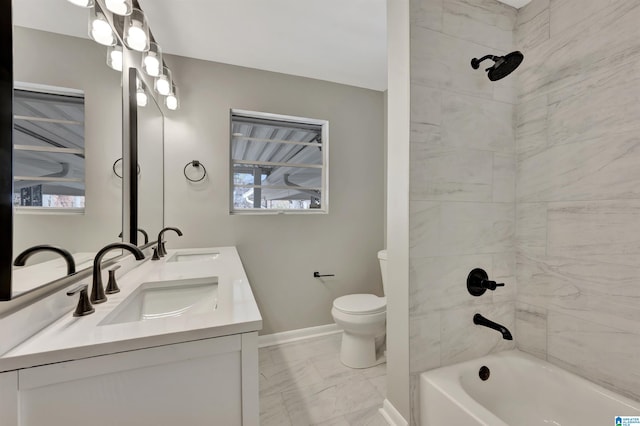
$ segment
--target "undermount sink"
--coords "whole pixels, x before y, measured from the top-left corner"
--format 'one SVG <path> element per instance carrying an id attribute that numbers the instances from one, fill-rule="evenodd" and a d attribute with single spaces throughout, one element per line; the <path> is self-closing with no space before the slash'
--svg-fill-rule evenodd
<path id="1" fill-rule="evenodd" d="M 104 319 L 99 325 L 106 325 L 186 316 L 211 312 L 217 309 L 218 285 L 218 276 L 201 278 L 170 281 L 147 282 L 142 284 L 108 315 Z"/>
<path id="2" fill-rule="evenodd" d="M 207 252 L 203 253 L 202 252 L 198 253 L 177 253 L 168 259 L 167 262 L 180 262 L 197 261 L 212 260 L 217 258 L 221 254 L 218 252 Z"/>

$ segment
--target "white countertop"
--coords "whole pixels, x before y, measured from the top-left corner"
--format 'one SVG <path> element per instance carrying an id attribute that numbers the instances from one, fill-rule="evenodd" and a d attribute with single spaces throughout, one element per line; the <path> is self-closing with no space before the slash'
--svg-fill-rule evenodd
<path id="1" fill-rule="evenodd" d="M 119 278 L 118 282 L 121 292 L 108 296 L 108 302 L 94 305 L 95 313 L 83 317 L 72 317 L 72 311 L 0 357 L 0 372 L 46 364 L 176 343 L 260 330 L 262 326 L 262 319 L 239 256 L 235 247 L 214 247 L 203 249 L 168 250 L 168 255 L 159 261 L 145 260 L 141 265 Z M 105 325 L 98 325 L 102 320 L 144 282 L 149 282 L 208 277 L 218 277 L 218 307 L 210 312 L 196 315 Z M 215 250 L 221 254 L 214 259 L 179 262 L 167 262 L 175 253 L 207 253 Z M 91 290 L 91 278 L 81 281 L 88 284 Z"/>

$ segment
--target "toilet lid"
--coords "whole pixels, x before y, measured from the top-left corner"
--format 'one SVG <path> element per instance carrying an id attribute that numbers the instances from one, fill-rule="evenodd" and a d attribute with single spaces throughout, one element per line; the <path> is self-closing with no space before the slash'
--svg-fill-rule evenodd
<path id="1" fill-rule="evenodd" d="M 334 299 L 333 306 L 334 308 L 348 314 L 370 314 L 382 312 L 386 311 L 386 297 L 379 297 L 372 294 L 353 294 L 344 296 Z"/>

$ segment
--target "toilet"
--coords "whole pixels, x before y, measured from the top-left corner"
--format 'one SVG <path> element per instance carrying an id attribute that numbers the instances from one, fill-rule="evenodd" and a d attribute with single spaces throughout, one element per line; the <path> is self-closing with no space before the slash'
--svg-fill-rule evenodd
<path id="1" fill-rule="evenodd" d="M 331 313 L 337 325 L 343 329 L 340 358 L 343 364 L 352 368 L 367 368 L 385 362 L 384 356 L 376 356 L 383 343 L 386 331 L 386 297 L 381 297 L 371 294 L 352 294 L 339 297 L 334 300 Z M 387 272 L 386 268 L 387 250 L 380 250 L 378 254 L 382 276 L 383 291 L 386 291 Z"/>

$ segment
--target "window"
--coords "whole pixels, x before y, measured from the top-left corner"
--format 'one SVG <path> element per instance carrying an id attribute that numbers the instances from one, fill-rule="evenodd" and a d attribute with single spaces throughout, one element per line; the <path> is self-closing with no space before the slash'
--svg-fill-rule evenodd
<path id="1" fill-rule="evenodd" d="M 327 212 L 328 152 L 328 121 L 239 110 L 231 110 L 231 201 L 231 213 L 274 213 Z"/>
<path id="2" fill-rule="evenodd" d="M 16 83 L 13 105 L 14 117 L 13 155 L 14 169 L 14 191 L 13 202 L 16 209 L 41 211 L 46 209 L 83 211 L 85 199 L 84 94 L 78 90 L 56 88 Z"/>

